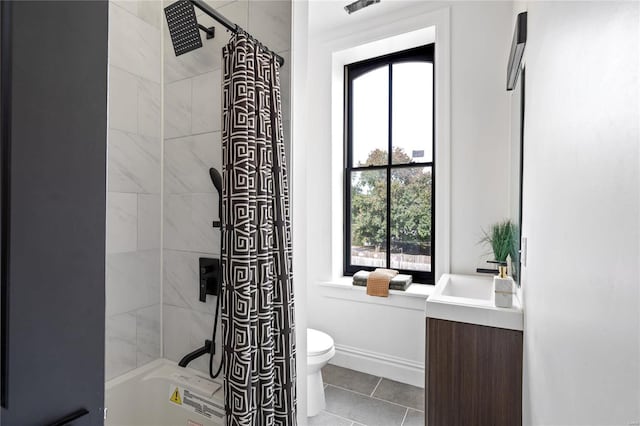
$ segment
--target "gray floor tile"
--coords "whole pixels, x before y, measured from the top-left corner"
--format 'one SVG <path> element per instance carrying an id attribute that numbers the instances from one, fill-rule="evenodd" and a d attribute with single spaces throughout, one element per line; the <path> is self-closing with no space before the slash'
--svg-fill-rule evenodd
<path id="1" fill-rule="evenodd" d="M 400 426 L 405 415 L 406 409 L 397 405 L 367 397 L 356 393 L 337 388 L 330 385 L 325 389 L 326 402 L 327 404 L 326 411 L 333 413 L 345 418 L 370 426 Z"/>
<path id="2" fill-rule="evenodd" d="M 424 412 L 409 409 L 407 415 L 403 424 L 403 426 L 424 426 L 425 424 Z"/>
<path id="3" fill-rule="evenodd" d="M 368 395 L 374 390 L 379 380 L 379 377 L 337 366 L 329 364 L 322 369 L 322 374 L 324 383 L 333 385 Z"/>
<path id="4" fill-rule="evenodd" d="M 378 398 L 408 407 L 424 411 L 424 400 L 425 396 L 424 389 L 414 386 L 398 382 L 383 378 L 379 385 L 376 389 L 373 397 Z"/>
<path id="5" fill-rule="evenodd" d="M 351 426 L 352 422 L 341 418 L 334 415 L 330 413 L 323 411 L 316 416 L 307 418 L 308 426 Z"/>

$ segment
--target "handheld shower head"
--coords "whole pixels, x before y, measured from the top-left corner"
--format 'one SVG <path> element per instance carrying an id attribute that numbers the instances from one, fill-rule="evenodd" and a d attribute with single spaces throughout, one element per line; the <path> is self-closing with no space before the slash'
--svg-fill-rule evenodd
<path id="1" fill-rule="evenodd" d="M 211 180 L 214 186 L 218 192 L 219 196 L 218 200 L 219 200 L 218 206 L 219 210 L 219 217 L 222 218 L 222 177 L 218 170 L 214 168 L 209 168 L 209 172 Z M 219 222 L 214 222 L 214 227 L 221 226 L 221 221 Z"/>
<path id="2" fill-rule="evenodd" d="M 210 168 L 209 171 L 210 177 L 213 184 L 216 189 L 221 197 L 222 195 L 222 177 L 218 171 L 218 170 L 214 168 Z"/>

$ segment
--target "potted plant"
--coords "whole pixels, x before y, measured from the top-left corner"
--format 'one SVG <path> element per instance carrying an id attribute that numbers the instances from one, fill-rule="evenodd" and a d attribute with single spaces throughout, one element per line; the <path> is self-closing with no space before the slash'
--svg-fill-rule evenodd
<path id="1" fill-rule="evenodd" d="M 514 224 L 510 220 L 506 220 L 492 225 L 489 232 L 483 230 L 484 235 L 480 242 L 490 247 L 493 253 L 495 261 L 498 264 L 499 276 L 494 277 L 495 305 L 501 307 L 512 307 L 512 297 L 514 290 L 514 283 L 512 278 L 507 275 L 507 266 L 508 262 L 513 256 L 517 232 Z"/>
<path id="2" fill-rule="evenodd" d="M 494 260 L 500 263 L 506 263 L 508 256 L 512 254 L 513 248 L 515 245 L 516 232 L 515 231 L 515 226 L 510 220 L 506 220 L 492 225 L 489 232 L 483 230 L 484 235 L 480 242 L 489 246 L 492 251 L 494 256 Z"/>

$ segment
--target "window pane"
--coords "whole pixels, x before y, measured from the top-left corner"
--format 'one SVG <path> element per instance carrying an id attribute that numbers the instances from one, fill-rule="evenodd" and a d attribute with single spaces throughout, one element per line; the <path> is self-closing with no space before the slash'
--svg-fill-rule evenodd
<path id="1" fill-rule="evenodd" d="M 393 65 L 392 124 L 393 164 L 404 164 L 412 162 L 432 162 L 433 110 L 433 64 L 428 62 L 407 62 Z"/>
<path id="2" fill-rule="evenodd" d="M 432 192 L 432 167 L 404 167 L 397 169 L 392 169 L 391 177 L 391 268 L 421 271 L 431 271 L 431 244 L 432 222 L 431 214 Z"/>
<path id="3" fill-rule="evenodd" d="M 388 164 L 388 67 L 386 65 L 368 72 L 354 79 L 352 89 L 352 105 L 353 167 L 369 165 L 383 165 Z"/>
<path id="4" fill-rule="evenodd" d="M 386 170 L 370 170 L 364 171 L 352 172 L 351 177 L 351 265 L 385 267 L 386 259 L 386 208 L 387 204 L 386 187 Z"/>

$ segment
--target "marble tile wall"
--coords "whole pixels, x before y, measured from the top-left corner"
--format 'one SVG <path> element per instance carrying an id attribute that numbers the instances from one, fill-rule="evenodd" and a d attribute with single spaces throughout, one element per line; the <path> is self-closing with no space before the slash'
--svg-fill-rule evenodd
<path id="1" fill-rule="evenodd" d="M 230 36 L 218 23 L 196 9 L 200 24 L 216 27 L 216 39 L 203 39 L 204 47 L 179 57 L 174 56 L 162 11 L 163 3 L 159 1 L 111 0 L 110 5 L 108 184 L 106 367 L 107 380 L 160 357 L 163 349 L 165 357 L 176 361 L 211 337 L 214 320 L 215 298 L 209 295 L 207 303 L 198 302 L 198 257 L 219 257 L 220 235 L 210 224 L 217 218 L 218 196 L 209 179 L 208 168 L 221 168 L 221 118 L 222 48 Z M 283 111 L 286 136 L 290 120 L 289 106 L 291 3 L 286 1 L 209 0 L 209 4 L 285 58 L 286 63 L 281 72 Z M 207 372 L 208 360 L 203 357 L 191 365 Z M 164 243 L 161 247 L 161 231 L 164 227 Z M 164 91 L 164 121 L 161 102 Z M 164 64 L 160 53 L 164 47 Z M 164 125 L 164 142 L 160 139 Z"/>
<path id="2" fill-rule="evenodd" d="M 177 361 L 185 354 L 203 345 L 205 339 L 210 339 L 214 320 L 215 298 L 209 295 L 206 303 L 198 302 L 198 257 L 218 257 L 220 252 L 220 232 L 213 229 L 211 221 L 218 220 L 218 196 L 207 173 L 210 167 L 221 168 L 221 120 L 222 48 L 231 36 L 222 26 L 196 8 L 198 20 L 203 26 L 216 26 L 216 37 L 212 40 L 203 39 L 203 48 L 175 57 L 167 30 L 163 33 L 164 47 L 164 201 L 163 327 L 164 357 Z M 229 19 L 260 39 L 262 43 L 285 58 L 286 63 L 281 72 L 283 111 L 286 136 L 290 120 L 289 100 L 290 92 L 291 1 L 238 0 L 230 1 L 209 0 L 209 4 Z M 208 357 L 202 357 L 189 366 L 208 372 Z M 124 223 L 132 224 L 126 209 L 120 213 Z M 126 245 L 128 241 L 124 238 L 119 244 Z"/>
<path id="3" fill-rule="evenodd" d="M 161 3 L 156 1 L 110 1 L 109 6 L 109 113 L 108 150 L 106 321 L 106 379 L 110 379 L 160 357 L 161 233 L 161 67 Z"/>

